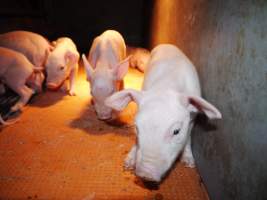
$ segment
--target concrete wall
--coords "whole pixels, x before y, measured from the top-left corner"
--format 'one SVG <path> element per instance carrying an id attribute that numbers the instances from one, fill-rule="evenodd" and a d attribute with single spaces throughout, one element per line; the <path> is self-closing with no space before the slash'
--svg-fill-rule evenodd
<path id="1" fill-rule="evenodd" d="M 156 0 L 154 6 L 154 12 L 151 30 L 151 48 L 157 44 L 167 42 L 175 44 L 182 49 L 195 64 L 199 73 L 204 97 L 218 107 L 223 115 L 223 120 L 208 124 L 202 120 L 197 124 L 193 134 L 193 151 L 198 168 L 212 200 L 226 200 L 230 199 L 251 200 L 258 200 L 267 199 L 267 76 L 267 0 L 215 0 L 211 1 L 205 0 Z"/>

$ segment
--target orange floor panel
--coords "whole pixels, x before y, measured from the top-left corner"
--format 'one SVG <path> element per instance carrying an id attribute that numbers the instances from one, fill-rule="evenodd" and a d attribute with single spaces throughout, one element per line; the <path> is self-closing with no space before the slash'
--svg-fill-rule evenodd
<path id="1" fill-rule="evenodd" d="M 77 96 L 71 97 L 59 92 L 46 92 L 34 98 L 33 103 L 25 108 L 18 123 L 1 129 L 0 138 L 0 199 L 39 199 L 94 200 L 102 200 L 106 199 L 117 200 L 124 200 L 133 199 L 140 200 L 204 200 L 208 199 L 196 169 L 185 168 L 182 164 L 178 163 L 158 189 L 147 188 L 131 173 L 123 170 L 123 161 L 135 139 L 134 131 L 126 124 L 131 124 L 136 110 L 136 105 L 132 102 L 120 117 L 123 123 L 110 125 L 97 120 L 94 112 L 90 105 L 89 87 L 82 72 L 77 83 Z M 142 74 L 131 69 L 126 78 L 125 88 L 141 88 Z"/>

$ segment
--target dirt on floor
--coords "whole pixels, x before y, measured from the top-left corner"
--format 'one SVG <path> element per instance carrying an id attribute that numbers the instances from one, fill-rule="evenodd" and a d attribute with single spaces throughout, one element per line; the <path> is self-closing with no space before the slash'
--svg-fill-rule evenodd
<path id="1" fill-rule="evenodd" d="M 90 105 L 90 99 L 89 86 L 84 75 L 81 71 L 76 85 L 77 89 L 77 96 L 72 97 L 60 92 L 46 92 L 35 97 L 32 103 L 24 109 L 19 122 L 13 125 L 0 129 L 0 199 L 35 199 L 100 200 L 104 199 L 121 200 L 135 199 L 140 200 L 204 200 L 208 199 L 196 169 L 187 168 L 178 162 L 168 176 L 157 189 L 146 186 L 130 172 L 123 170 L 123 161 L 128 152 L 135 141 L 134 131 L 131 127 L 136 109 L 136 105 L 132 102 L 120 115 L 120 124 L 114 124 L 110 125 L 97 119 L 93 109 Z M 142 82 L 143 74 L 131 68 L 125 79 L 125 87 L 140 89 Z"/>

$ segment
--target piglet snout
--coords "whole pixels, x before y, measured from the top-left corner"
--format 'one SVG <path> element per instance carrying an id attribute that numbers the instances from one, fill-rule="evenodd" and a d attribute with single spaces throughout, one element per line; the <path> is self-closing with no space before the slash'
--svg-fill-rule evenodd
<path id="1" fill-rule="evenodd" d="M 51 90 L 53 90 L 58 89 L 58 85 L 57 85 L 53 83 L 47 83 L 47 88 Z"/>
<path id="2" fill-rule="evenodd" d="M 97 116 L 97 118 L 100 120 L 106 121 L 112 119 L 112 109 L 109 108 L 105 106 L 101 106 L 103 105 L 97 103 L 96 101 L 94 104 L 94 106 Z"/>
<path id="3" fill-rule="evenodd" d="M 97 116 L 99 120 L 107 121 L 112 119 L 112 114 L 108 112 L 109 113 L 103 113 L 97 112 Z"/>
<path id="4" fill-rule="evenodd" d="M 143 180 L 147 182 L 160 182 L 161 178 L 159 174 L 156 172 L 157 171 L 151 168 L 137 167 L 136 168 L 135 174 Z"/>
<path id="5" fill-rule="evenodd" d="M 112 116 L 98 115 L 97 115 L 99 120 L 107 121 L 112 119 Z"/>

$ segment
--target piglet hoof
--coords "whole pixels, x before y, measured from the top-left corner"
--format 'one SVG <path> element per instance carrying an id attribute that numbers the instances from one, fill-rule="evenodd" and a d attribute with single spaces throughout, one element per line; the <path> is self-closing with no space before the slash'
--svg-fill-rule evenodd
<path id="1" fill-rule="evenodd" d="M 12 111 L 10 112 L 15 112 L 21 110 L 22 106 L 23 108 L 23 103 L 22 102 L 18 102 L 18 103 L 13 106 L 12 106 L 10 110 Z"/>
<path id="2" fill-rule="evenodd" d="M 181 162 L 184 163 L 185 167 L 191 168 L 195 168 L 195 163 L 194 158 L 188 157 L 184 157 L 186 158 L 182 158 Z"/>
<path id="3" fill-rule="evenodd" d="M 134 170 L 135 160 L 132 158 L 128 156 L 127 157 L 124 162 L 124 170 L 128 170 L 129 171 Z"/>
<path id="4" fill-rule="evenodd" d="M 76 96 L 76 94 L 74 90 L 69 90 L 68 94 L 71 96 Z"/>

